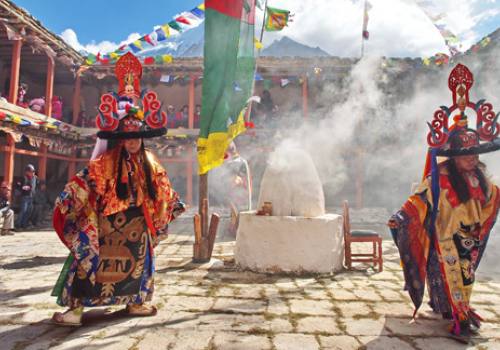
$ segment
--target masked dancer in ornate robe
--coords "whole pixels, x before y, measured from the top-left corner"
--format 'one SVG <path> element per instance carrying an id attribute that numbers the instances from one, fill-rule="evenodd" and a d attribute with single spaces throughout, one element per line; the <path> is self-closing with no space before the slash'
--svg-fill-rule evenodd
<path id="1" fill-rule="evenodd" d="M 486 247 L 489 235 L 496 220 L 500 203 L 499 188 L 490 182 L 484 164 L 479 161 L 479 154 L 500 149 L 499 128 L 492 105 L 482 100 L 476 103 L 469 102 L 469 90 L 473 83 L 473 76 L 465 66 L 459 64 L 450 75 L 448 84 L 453 96 L 453 106 L 443 107 L 435 112 L 428 139 L 429 149 L 426 168 L 423 182 L 403 206 L 390 220 L 388 224 L 398 247 L 405 276 L 405 286 L 414 304 L 416 313 L 422 302 L 426 280 L 430 300 L 429 304 L 436 313 L 441 313 L 443 318 L 452 320 L 450 331 L 451 337 L 461 342 L 468 343 L 472 333 L 478 332 L 482 318 L 470 307 L 470 299 L 474 281 L 474 276 Z M 469 128 L 466 113 L 467 108 L 477 115 L 476 129 Z M 458 114 L 453 117 L 454 124 L 448 129 L 448 118 L 457 109 Z M 438 165 L 437 156 L 448 157 Z"/>
<path id="2" fill-rule="evenodd" d="M 156 314 L 155 307 L 147 303 L 153 298 L 154 248 L 160 240 L 166 238 L 168 223 L 185 210 L 171 186 L 166 172 L 154 155 L 145 149 L 143 139 L 165 134 L 166 117 L 154 92 L 140 91 L 139 83 L 142 73 L 141 63 L 129 52 L 116 63 L 116 72 L 119 82 L 119 94 L 109 93 L 102 96 L 96 123 L 99 129 L 96 147 L 88 167 L 79 172 L 66 186 L 56 202 L 53 222 L 57 233 L 70 252 L 53 292 L 59 305 L 69 307 L 68 311 L 54 314 L 53 322 L 63 325 L 80 325 L 84 306 L 126 305 L 126 312 L 133 316 L 147 316 Z M 135 104 L 140 95 L 142 102 L 142 108 Z"/>

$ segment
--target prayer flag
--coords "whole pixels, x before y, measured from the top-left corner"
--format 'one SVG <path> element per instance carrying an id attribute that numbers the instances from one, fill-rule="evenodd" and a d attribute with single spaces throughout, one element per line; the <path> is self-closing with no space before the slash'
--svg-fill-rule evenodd
<path id="1" fill-rule="evenodd" d="M 172 55 L 163 55 L 163 62 L 166 63 L 170 63 L 174 60 L 173 59 Z"/>
<path id="2" fill-rule="evenodd" d="M 173 79 L 171 75 L 162 75 L 160 79 L 160 82 L 168 83 L 173 82 Z"/>
<path id="3" fill-rule="evenodd" d="M 257 38 L 254 38 L 254 40 L 255 48 L 259 50 L 262 49 L 263 45 Z"/>
<path id="4" fill-rule="evenodd" d="M 367 1 L 365 1 L 364 7 L 363 26 L 362 33 L 362 37 L 364 40 L 368 40 L 369 38 L 369 31 L 367 30 L 368 26 L 369 17 L 368 13 L 372 7 L 370 3 Z"/>
<path id="5" fill-rule="evenodd" d="M 198 151 L 199 173 L 204 174 L 223 163 L 225 151 L 232 140 L 239 134 L 245 130 L 244 113 L 248 98 L 252 95 L 253 83 L 255 69 L 254 36 L 255 0 L 205 0 L 205 8 L 204 81 L 202 92 L 202 108 L 200 122 L 200 135 L 198 141 Z"/>
<path id="6" fill-rule="evenodd" d="M 446 22 L 446 16 L 443 12 L 442 14 L 439 9 L 434 2 L 429 1 L 425 0 L 416 0 L 417 4 L 428 17 L 439 31 L 445 42 L 452 56 L 460 53 L 459 46 L 460 48 L 460 40 L 449 28 Z"/>
<path id="7" fill-rule="evenodd" d="M 155 45 L 152 40 L 150 35 L 148 34 L 143 37 L 144 39 L 144 41 L 153 46 L 155 46 Z"/>
<path id="8" fill-rule="evenodd" d="M 188 25 L 192 24 L 183 16 L 180 16 L 175 19 L 176 21 L 177 22 L 182 23 Z"/>
<path id="9" fill-rule="evenodd" d="M 191 13 L 200 19 L 203 19 L 205 15 L 205 13 L 203 9 L 202 11 L 199 7 L 193 9 L 192 8 Z"/>
<path id="10" fill-rule="evenodd" d="M 137 40 L 128 45 L 131 50 L 135 53 L 136 53 L 142 50 L 142 46 L 139 40 Z"/>
<path id="11" fill-rule="evenodd" d="M 180 25 L 174 20 L 172 22 L 171 20 L 168 24 L 171 28 L 180 32 L 182 31 L 182 29 Z"/>
<path id="12" fill-rule="evenodd" d="M 286 10 L 276 9 L 277 8 L 266 7 L 266 11 L 265 28 L 266 31 L 279 31 L 283 29 L 287 25 L 290 15 L 290 11 Z"/>
<path id="13" fill-rule="evenodd" d="M 166 39 L 167 37 L 166 33 L 165 32 L 163 27 L 156 29 L 155 31 L 157 35 L 157 41 L 162 41 Z"/>
<path id="14" fill-rule="evenodd" d="M 170 28 L 168 24 L 166 24 L 161 27 L 163 30 L 167 38 L 170 37 Z"/>

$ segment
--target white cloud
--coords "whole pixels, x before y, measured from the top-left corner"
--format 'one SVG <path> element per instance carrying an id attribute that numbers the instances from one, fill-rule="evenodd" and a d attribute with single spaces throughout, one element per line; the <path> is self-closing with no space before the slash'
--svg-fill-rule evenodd
<path id="1" fill-rule="evenodd" d="M 304 44 L 315 47 L 319 46 L 331 54 L 339 56 L 360 56 L 362 21 L 364 0 L 313 0 L 309 1 L 297 0 L 273 0 L 273 7 L 287 9 L 295 14 L 292 23 L 280 33 L 265 33 L 263 44 L 267 45 L 275 39 L 285 35 Z M 365 50 L 367 54 L 391 56 L 426 56 L 448 51 L 441 36 L 430 20 L 416 4 L 414 0 L 370 0 L 372 7 L 368 27 L 370 38 L 365 44 Z M 494 1 L 488 2 L 484 0 L 432 0 L 438 10 L 446 14 L 446 22 L 451 30 L 463 40 L 463 49 L 466 49 L 481 37 L 474 29 L 479 22 L 487 18 L 497 17 L 500 24 L 500 12 L 495 6 Z M 259 31 L 262 17 L 257 20 Z"/>
<path id="2" fill-rule="evenodd" d="M 127 39 L 119 43 L 108 41 L 102 41 L 97 44 L 94 40 L 88 44 L 81 44 L 78 39 L 76 32 L 72 29 L 68 28 L 61 33 L 61 37 L 68 45 L 72 46 L 75 50 L 80 51 L 85 51 L 89 53 L 97 54 L 98 52 L 105 53 L 111 52 L 118 48 L 121 44 L 129 43 L 141 37 L 140 33 L 133 33 L 129 35 Z"/>
<path id="3" fill-rule="evenodd" d="M 272 41 L 285 35 L 301 43 L 314 47 L 319 47 L 336 56 L 355 57 L 360 55 L 362 23 L 364 0 L 272 0 L 272 7 L 288 9 L 294 14 L 293 21 L 281 32 L 265 32 L 263 45 L 268 46 Z M 449 53 L 443 39 L 430 20 L 414 0 L 370 0 L 372 7 L 369 13 L 369 25 L 370 39 L 365 42 L 365 53 L 369 55 L 411 57 L 431 56 L 438 52 Z M 446 14 L 445 20 L 447 25 L 462 40 L 462 50 L 466 50 L 487 33 L 478 33 L 476 27 L 484 21 L 497 22 L 500 27 L 500 11 L 495 0 L 431 0 L 436 10 Z M 105 53 L 115 50 L 119 45 L 138 39 L 140 34 L 134 33 L 121 43 L 106 41 L 84 44 L 80 43 L 74 30 L 68 28 L 60 35 L 67 43 L 76 49 L 94 53 L 100 52 Z M 256 35 L 259 36 L 262 22 L 262 11 L 258 11 L 256 22 Z"/>

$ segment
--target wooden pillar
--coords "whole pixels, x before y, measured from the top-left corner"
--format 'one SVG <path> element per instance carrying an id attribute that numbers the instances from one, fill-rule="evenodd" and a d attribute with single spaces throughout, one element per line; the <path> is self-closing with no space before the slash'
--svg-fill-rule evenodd
<path id="1" fill-rule="evenodd" d="M 14 174 L 14 167 L 15 147 L 15 143 L 14 139 L 11 135 L 7 133 L 6 135 L 7 141 L 7 148 L 5 152 L 4 161 L 4 181 L 7 181 L 9 185 L 12 189 L 12 185 Z"/>
<path id="2" fill-rule="evenodd" d="M 188 100 L 188 128 L 193 130 L 194 126 L 194 122 L 195 102 L 195 82 L 196 78 L 193 74 L 192 76 L 191 74 L 189 83 Z"/>
<path id="3" fill-rule="evenodd" d="M 73 109 L 72 124 L 76 126 L 79 122 L 80 106 L 81 84 L 81 74 L 79 73 L 78 72 L 75 81 L 75 83 L 72 104 L 73 102 Z"/>
<path id="4" fill-rule="evenodd" d="M 208 173 L 199 176 L 199 213 L 194 215 L 193 219 L 194 223 L 195 243 L 193 246 L 193 262 L 198 263 L 202 263 L 210 261 L 212 254 L 218 227 L 220 220 L 220 216 L 215 213 L 212 214 L 210 222 L 208 217 L 209 211 L 208 188 Z"/>
<path id="5" fill-rule="evenodd" d="M 208 209 L 209 205 L 208 188 L 208 173 L 199 176 L 199 214 L 201 218 L 201 233 L 204 238 L 207 235 L 208 227 Z"/>
<path id="6" fill-rule="evenodd" d="M 193 149 L 191 145 L 188 149 L 188 153 L 187 168 L 186 177 L 187 187 L 186 200 L 189 205 L 192 205 L 193 199 Z"/>
<path id="7" fill-rule="evenodd" d="M 45 115 L 51 117 L 52 109 L 53 86 L 54 82 L 54 70 L 55 72 L 54 65 L 55 67 L 54 59 L 48 55 L 47 60 L 47 71 L 46 82 L 45 105 Z"/>
<path id="8" fill-rule="evenodd" d="M 303 76 L 302 93 L 302 102 L 303 118 L 306 119 L 308 118 L 308 79 L 306 75 Z"/>
<path id="9" fill-rule="evenodd" d="M 72 178 L 76 173 L 76 161 L 73 159 L 68 162 L 68 181 L 72 179 Z"/>
<path id="10" fill-rule="evenodd" d="M 9 102 L 13 104 L 17 104 L 19 82 L 20 70 L 21 56 L 22 40 L 14 40 L 13 45 L 11 65 L 10 81 L 9 96 Z"/>
<path id="11" fill-rule="evenodd" d="M 47 145 L 45 144 L 41 144 L 40 149 L 40 156 L 38 164 L 38 170 L 37 174 L 39 179 L 44 180 L 46 179 L 47 161 Z"/>

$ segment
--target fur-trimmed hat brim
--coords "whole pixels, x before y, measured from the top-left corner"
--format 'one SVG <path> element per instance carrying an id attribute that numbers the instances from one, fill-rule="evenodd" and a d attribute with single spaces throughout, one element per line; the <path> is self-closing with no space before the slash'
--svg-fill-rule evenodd
<path id="1" fill-rule="evenodd" d="M 103 139 L 111 140 L 130 139 L 134 139 L 151 138 L 163 136 L 167 133 L 167 128 L 163 127 L 163 128 L 154 129 L 138 131 L 132 131 L 128 132 L 124 131 L 100 131 L 97 133 L 97 137 Z"/>

